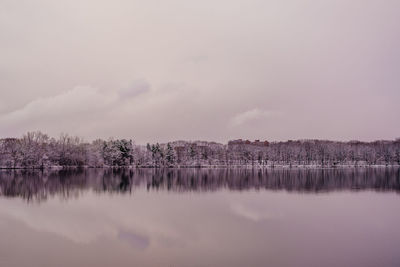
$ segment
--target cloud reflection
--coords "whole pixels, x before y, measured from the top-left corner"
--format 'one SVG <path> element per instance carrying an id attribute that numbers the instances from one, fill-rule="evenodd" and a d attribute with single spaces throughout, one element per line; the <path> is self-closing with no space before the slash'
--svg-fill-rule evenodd
<path id="1" fill-rule="evenodd" d="M 148 237 L 138 234 L 131 232 L 127 230 L 120 230 L 118 233 L 117 237 L 121 240 L 126 242 L 130 245 L 135 248 L 141 249 L 141 250 L 145 249 L 149 246 L 150 242 Z"/>

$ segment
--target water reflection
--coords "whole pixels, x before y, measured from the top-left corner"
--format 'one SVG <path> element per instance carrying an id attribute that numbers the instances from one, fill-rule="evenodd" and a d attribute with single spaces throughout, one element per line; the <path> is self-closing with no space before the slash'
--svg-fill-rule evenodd
<path id="1" fill-rule="evenodd" d="M 196 192 L 213 191 L 224 189 L 235 190 L 282 190 L 299 192 L 314 193 L 342 190 L 355 190 L 400 191 L 400 168 L 367 168 L 355 169 L 350 169 L 271 169 L 267 170 L 257 169 L 132 169 L 121 169 L 113 170 L 93 169 L 46 171 L 0 171 L 0 195 L 7 197 L 19 197 L 31 201 L 42 201 L 51 196 L 58 195 L 66 199 L 77 197 L 85 191 L 90 190 L 99 193 L 105 192 L 110 193 L 132 193 L 135 188 L 144 187 L 148 190 L 166 190 L 176 192 L 192 191 Z"/>
<path id="2" fill-rule="evenodd" d="M 87 169 L 75 171 L 29 172 L 0 171 L 0 266 L 30 267 L 35 266 L 84 267 L 91 266 L 106 267 L 110 266 L 123 267 L 139 266 L 155 267 L 164 266 L 233 267 L 252 266 L 257 267 L 272 266 L 283 267 L 352 266 L 357 267 L 400 266 L 400 257 L 398 251 L 400 244 L 400 232 L 398 228 L 400 221 L 399 171 L 393 168 L 362 168 L 321 170 L 287 169 L 262 170 L 240 169 L 157 169 L 113 170 Z"/>

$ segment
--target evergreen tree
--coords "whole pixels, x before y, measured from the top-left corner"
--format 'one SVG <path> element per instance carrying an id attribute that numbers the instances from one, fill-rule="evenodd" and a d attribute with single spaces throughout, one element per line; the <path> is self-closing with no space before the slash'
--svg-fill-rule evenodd
<path id="1" fill-rule="evenodd" d="M 174 151 L 171 145 L 170 144 L 169 142 L 167 145 L 166 159 L 168 164 L 169 165 L 173 165 L 175 161 L 175 158 Z"/>

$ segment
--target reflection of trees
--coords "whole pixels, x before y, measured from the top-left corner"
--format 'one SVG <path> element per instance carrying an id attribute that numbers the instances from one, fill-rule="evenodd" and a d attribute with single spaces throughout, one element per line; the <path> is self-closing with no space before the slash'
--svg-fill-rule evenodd
<path id="1" fill-rule="evenodd" d="M 63 170 L 46 172 L 36 171 L 0 171 L 0 195 L 7 197 L 20 197 L 29 201 L 35 200 L 42 201 L 52 196 L 59 196 L 66 199 L 76 197 L 88 190 L 98 193 L 131 193 L 134 188 L 144 187 L 150 190 L 169 190 L 177 192 L 194 191 L 214 191 L 222 189 L 237 190 L 247 190 L 251 189 L 260 190 L 283 190 L 301 192 L 324 192 L 338 190 L 368 190 L 400 192 L 400 168 L 361 168 L 339 169 L 223 169 L 99 169 Z"/>

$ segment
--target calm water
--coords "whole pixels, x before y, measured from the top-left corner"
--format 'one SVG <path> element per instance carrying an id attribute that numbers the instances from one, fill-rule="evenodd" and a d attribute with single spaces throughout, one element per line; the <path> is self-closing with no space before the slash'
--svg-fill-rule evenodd
<path id="1" fill-rule="evenodd" d="M 14 172 L 0 171 L 0 267 L 68 266 L 87 267 L 130 266 L 223 266 L 319 266 L 400 266 L 400 174 L 398 169 L 298 170 L 271 170 L 265 171 L 239 170 L 160 170 L 110 171 L 92 170 L 42 173 L 38 172 Z"/>

